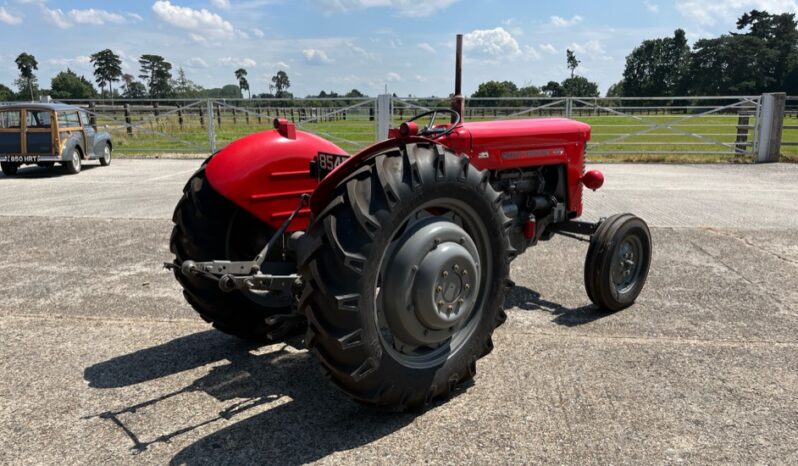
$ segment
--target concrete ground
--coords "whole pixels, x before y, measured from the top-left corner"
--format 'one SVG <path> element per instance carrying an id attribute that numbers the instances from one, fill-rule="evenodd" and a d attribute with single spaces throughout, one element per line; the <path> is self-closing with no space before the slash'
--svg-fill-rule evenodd
<path id="1" fill-rule="evenodd" d="M 0 306 L 0 464 L 221 464 L 253 463 L 296 464 L 316 461 L 335 464 L 500 463 L 618 464 L 673 463 L 797 464 L 798 460 L 798 208 L 798 165 L 603 165 L 607 186 L 586 196 L 587 218 L 623 211 L 637 212 L 651 224 L 655 253 L 648 284 L 635 307 L 615 314 L 601 313 L 590 306 L 581 284 L 585 244 L 558 237 L 514 261 L 511 275 L 518 285 L 507 298 L 508 322 L 495 333 L 495 351 L 479 362 L 476 382 L 453 399 L 422 414 L 379 414 L 347 400 L 326 382 L 308 353 L 285 344 L 256 348 L 209 329 L 184 302 L 173 276 L 159 267 L 167 260 L 171 212 L 184 182 L 200 161 L 115 160 L 109 168 L 89 168 L 77 176 L 61 176 L 39 168 L 23 169 L 15 179 L 0 178 L 0 268 L 3 278 Z"/>

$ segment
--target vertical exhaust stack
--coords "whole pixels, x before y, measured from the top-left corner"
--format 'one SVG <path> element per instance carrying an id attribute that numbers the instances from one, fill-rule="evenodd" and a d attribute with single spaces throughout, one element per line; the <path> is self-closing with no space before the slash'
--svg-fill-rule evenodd
<path id="1" fill-rule="evenodd" d="M 456 54 L 455 77 L 455 90 L 452 102 L 452 109 L 460 114 L 461 120 L 462 122 L 464 119 L 465 99 L 462 93 L 462 61 L 463 39 L 463 35 L 459 33 L 456 37 Z M 452 119 L 452 123 L 456 122 L 454 116 Z"/>

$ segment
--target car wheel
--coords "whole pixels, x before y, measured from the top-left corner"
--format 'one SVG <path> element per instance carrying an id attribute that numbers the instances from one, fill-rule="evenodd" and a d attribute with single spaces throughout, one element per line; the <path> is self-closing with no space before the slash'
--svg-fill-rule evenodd
<path id="1" fill-rule="evenodd" d="M 6 162 L 4 162 L 0 164 L 3 173 L 7 176 L 13 176 L 17 174 L 19 166 L 19 164 Z"/>
<path id="2" fill-rule="evenodd" d="M 103 154 L 101 158 L 100 157 L 100 162 L 101 166 L 107 166 L 111 164 L 112 150 L 110 144 L 106 144 L 104 147 Z"/>
<path id="3" fill-rule="evenodd" d="M 66 174 L 76 174 L 80 172 L 82 167 L 81 153 L 77 148 L 73 148 L 70 160 L 61 163 L 64 170 Z"/>

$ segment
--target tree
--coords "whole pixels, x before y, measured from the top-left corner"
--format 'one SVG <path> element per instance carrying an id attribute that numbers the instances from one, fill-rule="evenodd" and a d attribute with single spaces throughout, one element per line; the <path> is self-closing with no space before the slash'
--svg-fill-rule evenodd
<path id="1" fill-rule="evenodd" d="M 140 57 L 139 62 L 141 69 L 139 77 L 146 82 L 149 90 L 150 97 L 157 98 L 167 97 L 171 93 L 170 82 L 172 77 L 171 72 L 172 65 L 162 57 L 158 55 L 145 54 Z"/>
<path id="2" fill-rule="evenodd" d="M 564 94 L 561 84 L 555 81 L 549 81 L 546 85 L 541 88 L 544 94 L 550 97 L 562 97 Z"/>
<path id="3" fill-rule="evenodd" d="M 758 94 L 773 88 L 776 80 L 773 74 L 778 58 L 778 52 L 769 48 L 763 39 L 750 35 L 723 35 L 714 39 L 701 39 L 695 43 L 690 75 L 691 93 L 697 95 L 749 95 Z"/>
<path id="4" fill-rule="evenodd" d="M 104 92 L 106 83 L 109 87 L 109 95 L 113 101 L 113 94 L 112 83 L 118 81 L 122 75 L 121 60 L 119 56 L 109 49 L 104 49 L 90 56 L 90 60 L 94 67 L 94 72 L 95 80 L 101 89 L 101 96 Z"/>
<path id="5" fill-rule="evenodd" d="M 50 95 L 55 99 L 81 99 L 92 98 L 96 96 L 96 92 L 91 83 L 83 76 L 79 76 L 70 69 L 59 73 L 52 78 L 51 83 Z"/>
<path id="6" fill-rule="evenodd" d="M 773 15 L 763 11 L 753 10 L 740 17 L 736 25 L 738 30 L 748 29 L 747 35 L 762 39 L 775 58 L 772 71 L 773 83 L 770 88 L 762 91 L 784 91 L 788 86 L 789 75 L 798 67 L 798 32 L 795 14 L 788 13 Z"/>
<path id="7" fill-rule="evenodd" d="M 580 65 L 581 61 L 577 60 L 575 54 L 572 50 L 568 49 L 566 51 L 567 66 L 571 73 L 571 78 L 574 78 L 576 68 Z"/>
<path id="8" fill-rule="evenodd" d="M 172 81 L 171 85 L 173 93 L 176 97 L 187 98 L 193 98 L 198 97 L 202 94 L 203 90 L 202 86 L 198 85 L 186 77 L 185 72 L 182 67 L 178 67 L 178 76 L 176 80 Z"/>
<path id="9" fill-rule="evenodd" d="M 684 30 L 677 29 L 672 37 L 644 41 L 627 56 L 623 77 L 623 95 L 635 97 L 648 96 L 668 96 L 685 95 L 689 86 L 689 77 L 691 53 Z"/>
<path id="10" fill-rule="evenodd" d="M 125 90 L 122 96 L 127 99 L 142 99 L 147 97 L 147 91 L 146 86 L 142 83 L 138 81 L 134 81 L 127 85 Z"/>
<path id="11" fill-rule="evenodd" d="M 288 76 L 286 72 L 280 70 L 271 78 L 271 82 L 272 82 L 276 90 L 275 94 L 277 98 L 282 98 L 287 90 L 290 86 L 290 81 Z"/>
<path id="12" fill-rule="evenodd" d="M 620 97 L 624 95 L 624 81 L 622 80 L 618 82 L 611 85 L 607 91 L 606 96 L 609 97 Z"/>
<path id="13" fill-rule="evenodd" d="M 4 85 L 0 84 L 0 102 L 3 102 L 10 101 L 14 98 L 14 94 L 13 90 Z"/>
<path id="14" fill-rule="evenodd" d="M 536 86 L 532 85 L 528 85 L 517 90 L 516 95 L 520 97 L 539 97 L 543 95 L 540 88 Z"/>
<path id="15" fill-rule="evenodd" d="M 38 64 L 34 56 L 23 52 L 14 60 L 20 73 L 20 78 L 18 81 L 26 84 L 30 94 L 31 101 L 34 101 L 34 87 L 36 82 L 36 78 L 34 71 L 38 70 Z M 20 89 L 21 93 L 23 90 L 21 87 Z"/>
<path id="16" fill-rule="evenodd" d="M 125 92 L 127 92 L 131 84 L 135 81 L 135 77 L 130 74 L 126 73 L 121 76 L 121 80 L 124 84 L 124 88 Z"/>
<path id="17" fill-rule="evenodd" d="M 589 81 L 587 78 L 580 76 L 575 76 L 575 77 L 564 80 L 561 85 L 563 96 L 572 97 L 599 97 L 600 94 L 597 83 Z"/>
<path id="18" fill-rule="evenodd" d="M 246 79 L 247 75 L 247 71 L 242 68 L 238 68 L 234 73 L 237 80 L 238 80 L 241 98 L 243 98 L 243 92 L 245 89 L 248 93 L 250 100 L 251 98 L 251 93 L 249 92 L 250 88 L 249 87 L 248 80 Z"/>
<path id="19" fill-rule="evenodd" d="M 358 90 L 356 89 L 352 89 L 352 90 L 348 92 L 345 96 L 345 97 L 354 98 L 361 98 L 366 96 Z"/>

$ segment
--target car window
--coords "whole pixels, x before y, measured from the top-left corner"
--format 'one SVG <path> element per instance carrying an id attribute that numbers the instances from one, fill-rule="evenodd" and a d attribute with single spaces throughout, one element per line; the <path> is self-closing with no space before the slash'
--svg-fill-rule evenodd
<path id="1" fill-rule="evenodd" d="M 0 129 L 20 128 L 20 110 L 12 110 L 10 111 L 0 111 Z"/>
<path id="2" fill-rule="evenodd" d="M 73 127 L 79 127 L 80 123 L 78 115 L 78 112 L 72 111 L 65 112 L 58 112 L 57 116 L 58 120 L 58 124 L 60 128 Z"/>
<path id="3" fill-rule="evenodd" d="M 51 128 L 51 113 L 48 111 L 40 111 L 28 110 L 27 113 L 26 124 L 28 128 Z"/>
<path id="4" fill-rule="evenodd" d="M 80 113 L 79 111 L 80 121 L 83 126 L 89 126 L 90 124 L 89 116 L 88 116 L 87 112 L 83 111 L 81 111 Z"/>

